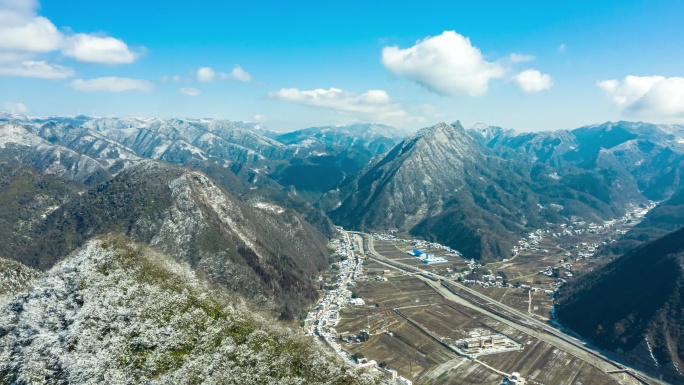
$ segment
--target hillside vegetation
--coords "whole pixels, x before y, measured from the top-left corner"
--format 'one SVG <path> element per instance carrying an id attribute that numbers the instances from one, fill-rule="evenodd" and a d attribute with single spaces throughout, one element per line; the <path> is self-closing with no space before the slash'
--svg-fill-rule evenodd
<path id="1" fill-rule="evenodd" d="M 632 250 L 601 269 L 585 275 L 560 291 L 555 314 L 561 323 L 603 349 L 611 350 L 632 364 L 655 373 L 661 374 L 670 381 L 677 383 L 684 381 L 684 376 L 681 371 L 684 366 L 684 228 Z"/>
<path id="2" fill-rule="evenodd" d="M 19 384 L 133 384 L 375 384 L 380 382 L 376 377 L 353 369 L 317 342 L 258 314 L 239 298 L 200 279 L 188 266 L 142 244 L 136 244 L 124 236 L 108 235 L 86 242 L 82 248 L 54 267 L 35 283 L 30 290 L 11 301 L 0 313 L 0 382 Z"/>
<path id="3" fill-rule="evenodd" d="M 291 318 L 317 299 L 318 294 L 312 280 L 319 271 L 328 267 L 329 252 L 326 247 L 327 239 L 292 210 L 255 199 L 247 204 L 239 201 L 202 173 L 154 161 L 145 161 L 124 170 L 112 179 L 71 198 L 41 219 L 26 234 L 27 243 L 5 244 L 7 256 L 34 268 L 45 270 L 93 236 L 111 232 L 124 233 L 136 240 L 155 246 L 180 261 L 186 262 L 213 282 L 234 290 L 281 314 L 285 318 Z"/>

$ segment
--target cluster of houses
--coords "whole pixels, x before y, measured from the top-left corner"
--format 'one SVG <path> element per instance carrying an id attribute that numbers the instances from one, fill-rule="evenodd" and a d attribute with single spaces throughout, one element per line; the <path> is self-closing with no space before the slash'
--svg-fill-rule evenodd
<path id="1" fill-rule="evenodd" d="M 657 202 L 649 201 L 645 207 L 632 207 L 622 218 L 606 221 L 601 224 L 593 223 L 587 223 L 584 221 L 571 221 L 567 224 L 560 224 L 558 228 L 549 230 L 538 229 L 530 233 L 524 238 L 518 241 L 518 245 L 514 246 L 511 251 L 515 255 L 525 250 L 543 251 L 548 252 L 548 250 L 541 250 L 536 247 L 542 240 L 544 235 L 556 238 L 566 236 L 574 236 L 587 233 L 592 234 L 600 234 L 610 232 L 615 236 L 619 236 L 627 232 L 623 229 L 613 229 L 620 223 L 625 224 L 631 221 L 640 220 L 650 210 L 656 206 Z M 590 257 L 598 246 L 594 244 L 594 250 L 586 250 L 578 254 L 578 258 L 583 258 Z"/>
<path id="2" fill-rule="evenodd" d="M 565 263 L 562 259 L 561 261 L 559 261 L 561 267 L 567 270 L 565 271 L 564 271 L 563 275 L 570 278 L 574 276 L 574 275 L 571 269 L 573 265 L 569 263 Z M 555 273 L 554 272 L 554 268 L 551 266 L 547 266 L 544 270 L 540 270 L 537 274 L 540 275 L 544 275 L 550 277 L 554 277 Z M 554 278 L 558 278 L 560 277 L 556 277 Z"/>
<path id="3" fill-rule="evenodd" d="M 345 232 L 342 237 L 333 241 L 332 245 L 340 257 L 347 257 L 338 262 L 338 269 L 337 280 L 332 286 L 328 286 L 327 292 L 319 302 L 308 312 L 304 323 L 307 334 L 321 336 L 336 351 L 342 355 L 346 354 L 335 341 L 337 333 L 334 328 L 339 322 L 339 310 L 349 306 L 362 306 L 366 303 L 360 298 L 354 298 L 350 289 L 354 287 L 354 281 L 363 277 L 363 255 L 354 253 L 352 242 Z"/>
<path id="4" fill-rule="evenodd" d="M 515 255 L 519 254 L 520 252 L 532 249 L 536 249 L 535 245 L 537 245 L 541 242 L 543 238 L 543 234 L 549 230 L 543 230 L 539 229 L 529 233 L 527 237 L 519 240 L 518 245 L 513 247 L 510 251 Z"/>
<path id="5" fill-rule="evenodd" d="M 363 269 L 364 253 L 356 253 L 352 242 L 347 233 L 343 232 L 341 237 L 332 241 L 331 245 L 339 256 L 343 258 L 338 263 L 337 280 L 318 303 L 308 313 L 304 322 L 307 335 L 315 335 L 320 337 L 336 352 L 342 357 L 355 363 L 360 367 L 367 367 L 373 370 L 378 370 L 393 383 L 397 385 L 412 385 L 411 381 L 399 375 L 396 371 L 386 368 L 382 368 L 373 360 L 360 359 L 356 360 L 338 343 L 338 334 L 335 328 L 340 320 L 340 311 L 344 308 L 350 306 L 365 306 L 365 301 L 360 298 L 354 298 L 350 289 L 354 287 L 356 280 L 364 278 Z M 342 340 L 342 342 L 359 342 L 366 341 L 370 336 L 369 330 L 361 330 L 359 334 L 347 337 L 347 341 Z M 318 281 L 323 281 L 321 276 Z"/>
<path id="6" fill-rule="evenodd" d="M 470 270 L 473 270 L 482 267 L 482 265 L 481 264 L 476 262 L 472 257 L 470 261 L 468 261 L 467 265 Z"/>
<path id="7" fill-rule="evenodd" d="M 504 283 L 501 276 L 496 276 L 489 274 L 491 275 L 483 275 L 481 280 L 473 280 L 467 279 L 462 281 L 463 284 L 468 285 L 478 285 L 484 288 L 493 287 L 507 288 L 514 289 L 520 289 L 525 291 L 538 292 L 543 292 L 548 295 L 553 296 L 556 290 L 552 290 L 544 289 L 525 284 L 516 285 L 509 283 Z M 567 281 L 563 279 L 558 279 L 561 284 L 555 283 L 557 288 Z"/>

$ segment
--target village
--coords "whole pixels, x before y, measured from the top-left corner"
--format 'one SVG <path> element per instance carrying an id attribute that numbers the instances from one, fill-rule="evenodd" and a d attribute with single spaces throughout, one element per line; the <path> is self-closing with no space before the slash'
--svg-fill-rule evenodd
<path id="1" fill-rule="evenodd" d="M 494 288 L 516 289 L 524 292 L 543 293 L 552 298 L 559 288 L 576 276 L 573 264 L 594 257 L 599 248 L 613 242 L 627 232 L 627 228 L 640 221 L 647 212 L 658 203 L 650 201 L 643 207 L 634 207 L 620 218 L 606 221 L 600 224 L 574 220 L 546 229 L 538 229 L 527 234 L 511 249 L 512 257 L 484 265 L 472 259 L 464 261 L 461 253 L 448 246 L 422 240 L 398 237 L 396 230 L 389 233 L 371 233 L 374 239 L 393 243 L 398 246 L 409 245 L 414 249 L 404 250 L 407 254 L 428 265 L 451 262 L 448 257 L 459 257 L 467 265 L 457 270 L 457 266 L 447 267 L 440 273 L 466 285 L 474 285 L 483 289 Z M 515 267 L 512 274 L 505 273 L 510 267 Z M 521 271 L 530 270 L 537 266 L 541 267 L 533 271 Z M 438 252 L 442 252 L 442 256 L 434 256 Z M 544 278 L 532 278 L 533 274 Z M 587 243 L 588 238 L 594 240 Z"/>
<path id="2" fill-rule="evenodd" d="M 355 334 L 341 336 L 335 328 L 340 320 L 340 310 L 349 307 L 362 307 L 366 305 L 363 299 L 356 296 L 351 289 L 355 286 L 356 280 L 365 278 L 363 271 L 364 255 L 362 247 L 362 240 L 350 237 L 348 233 L 338 228 L 342 235 L 331 242 L 331 246 L 340 260 L 334 264 L 337 273 L 335 283 L 329 286 L 325 284 L 322 276 L 318 278 L 322 288 L 326 289 L 326 293 L 323 297 L 307 314 L 304 324 L 307 335 L 314 335 L 319 337 L 344 359 L 355 363 L 358 367 L 381 372 L 384 376 L 398 385 L 413 385 L 411 381 L 399 375 L 397 371 L 379 364 L 374 360 L 369 360 L 358 354 L 352 354 L 343 348 L 341 343 L 360 343 L 368 340 L 370 336 L 369 330 L 361 330 Z"/>
<path id="3" fill-rule="evenodd" d="M 548 321 L 551 316 L 554 295 L 561 286 L 600 263 L 594 256 L 604 246 L 622 235 L 651 208 L 652 204 L 645 208 L 635 208 L 621 218 L 599 224 L 574 221 L 547 229 L 531 231 L 518 241 L 509 258 L 487 263 L 467 258 L 453 247 L 400 235 L 395 231 L 368 234 L 367 241 L 375 245 L 375 251 L 404 266 L 417 268 L 420 273 L 384 264 L 366 256 L 368 246 L 361 233 L 351 233 L 338 228 L 341 235 L 329 244 L 335 251 L 330 271 L 318 278 L 323 297 L 308 313 L 304 322 L 306 333 L 320 338 L 344 359 L 360 367 L 381 373 L 396 384 L 408 384 L 420 376 L 433 376 L 440 362 L 462 362 L 449 357 L 449 352 L 479 365 L 478 369 L 471 369 L 474 377 L 484 379 L 496 372 L 504 378 L 502 383 L 519 384 L 526 382 L 515 370 L 526 362 L 516 358 L 511 366 L 504 357 L 531 348 L 534 356 L 544 357 L 548 353 L 546 345 L 491 319 L 482 322 L 468 310 L 446 303 L 420 282 L 419 276 L 434 280 L 440 278 L 466 286 L 492 299 L 541 321 Z M 444 346 L 448 350 L 430 354 L 426 346 Z M 472 295 L 452 285 L 459 295 Z M 508 369 L 499 372 L 490 365 Z M 538 365 L 548 365 L 542 359 Z M 416 359 L 419 351 L 422 358 Z"/>

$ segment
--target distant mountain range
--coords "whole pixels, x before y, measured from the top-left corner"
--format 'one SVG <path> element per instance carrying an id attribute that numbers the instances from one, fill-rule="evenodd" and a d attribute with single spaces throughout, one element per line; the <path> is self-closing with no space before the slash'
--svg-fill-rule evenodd
<path id="1" fill-rule="evenodd" d="M 491 260 L 509 257 L 511 248 L 524 233 L 552 223 L 565 223 L 572 220 L 601 221 L 622 215 L 626 209 L 653 200 L 664 200 L 680 189 L 680 167 L 684 159 L 683 126 L 620 122 L 588 126 L 571 131 L 525 133 L 479 124 L 466 131 L 458 122 L 451 125 L 441 123 L 404 138 L 405 132 L 384 125 L 364 124 L 310 128 L 280 135 L 255 124 L 205 119 L 86 118 L 9 119 L 0 129 L 0 159 L 17 162 L 93 186 L 108 180 L 126 168 L 150 158 L 200 170 L 241 200 L 262 199 L 297 211 L 327 237 L 333 229 L 321 209 L 338 224 L 348 228 L 380 230 L 395 229 L 453 246 L 471 258 Z"/>
<path id="2" fill-rule="evenodd" d="M 408 134 L 405 132 L 388 126 L 376 124 L 356 124 L 348 126 L 315 127 L 278 135 L 276 139 L 285 144 L 298 147 L 297 155 L 285 163 L 277 167 L 272 177 L 284 185 L 291 185 L 314 202 L 343 178 L 354 173 L 370 161 L 373 157 L 386 153 Z"/>
<path id="3" fill-rule="evenodd" d="M 180 378 L 209 379 L 192 368 L 208 368 L 212 357 L 229 357 L 215 364 L 230 365 L 248 377 L 233 349 L 255 349 L 251 338 L 269 345 L 292 347 L 263 353 L 269 368 L 298 354 L 312 359 L 312 350 L 266 325 L 274 318 L 293 320 L 318 298 L 316 279 L 333 261 L 326 243 L 335 233 L 334 224 L 357 230 L 396 230 L 453 247 L 469 258 L 491 261 L 508 257 L 520 238 L 537 229 L 574 221 L 599 222 L 617 217 L 652 200 L 661 203 L 615 245 L 614 255 L 627 254 L 611 263 L 605 271 L 592 273 L 561 293 L 558 315 L 562 323 L 628 361 L 677 381 L 682 360 L 680 284 L 683 278 L 679 232 L 656 239 L 683 226 L 684 188 L 680 174 L 684 157 L 684 126 L 625 122 L 607 123 L 565 131 L 525 133 L 479 124 L 467 130 L 458 123 L 433 125 L 410 135 L 391 127 L 374 124 L 311 128 L 284 134 L 270 131 L 257 124 L 207 119 L 169 119 L 62 117 L 38 118 L 4 115 L 0 117 L 0 239 L 0 301 L 10 301 L 0 319 L 0 378 L 21 382 L 40 371 L 69 382 L 96 382 L 109 375 L 170 383 Z M 294 377 L 321 383 L 308 365 L 300 364 L 297 373 L 261 373 L 263 381 Z M 97 351 L 116 361 L 104 372 L 103 366 L 80 364 L 85 353 Z M 339 375 L 350 383 L 377 383 L 378 379 L 354 372 L 342 364 Z M 187 293 L 174 308 L 156 308 L 159 297 Z M 188 332 L 164 338 L 167 328 L 195 330 L 202 338 L 189 340 Z M 116 326 L 119 306 L 133 330 L 111 329 Z M 135 343 L 100 346 L 95 341 L 114 341 L 124 335 Z M 225 352 L 215 345 L 228 335 L 232 339 Z M 266 322 L 253 313 L 256 308 L 266 311 Z M 605 292 L 621 293 L 619 300 L 600 295 Z M 171 287 L 156 279 L 157 275 L 172 279 Z M 652 282 L 647 291 L 631 282 Z M 46 362 L 29 359 L 40 351 Z M 193 323 L 188 314 L 197 314 L 202 324 Z M 217 305 L 214 296 L 233 298 Z M 164 342 L 154 346 L 148 343 L 153 336 Z M 158 323 L 147 328 L 148 313 Z M 585 309 L 600 309 L 599 316 L 588 314 Z M 244 320 L 230 325 L 218 319 Z"/>

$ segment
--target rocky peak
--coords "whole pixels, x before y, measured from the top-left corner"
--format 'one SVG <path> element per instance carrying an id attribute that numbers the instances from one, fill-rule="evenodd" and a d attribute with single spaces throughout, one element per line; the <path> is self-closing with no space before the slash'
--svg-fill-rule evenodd
<path id="1" fill-rule="evenodd" d="M 503 135 L 508 136 L 515 136 L 516 134 L 515 130 L 509 129 L 505 129 L 501 127 L 497 126 L 493 126 L 483 123 L 477 123 L 467 130 L 470 134 L 478 139 L 483 139 L 486 143 L 494 139 Z"/>
<path id="2" fill-rule="evenodd" d="M 478 144 L 465 130 L 458 120 L 450 125 L 442 122 L 430 127 L 422 129 L 411 137 L 406 139 L 402 145 L 403 153 L 410 151 L 417 151 L 421 153 L 420 157 L 428 157 L 434 162 L 441 162 L 454 165 L 454 161 L 459 164 L 466 159 L 471 159 L 477 157 L 480 152 Z"/>

